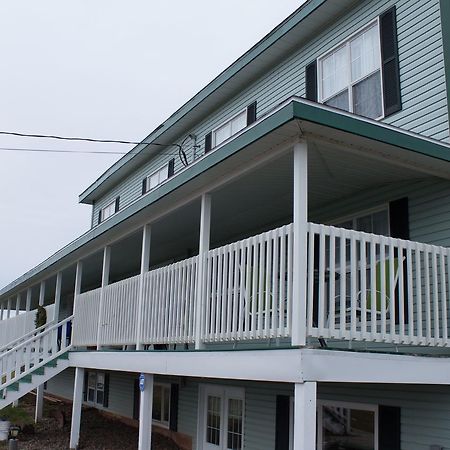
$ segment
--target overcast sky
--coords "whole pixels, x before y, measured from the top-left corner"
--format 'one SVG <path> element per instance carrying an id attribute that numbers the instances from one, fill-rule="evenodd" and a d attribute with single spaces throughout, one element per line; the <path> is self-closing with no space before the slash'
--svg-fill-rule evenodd
<path id="1" fill-rule="evenodd" d="M 127 0 L 3 0 L 0 4 L 0 131 L 7 131 L 114 139 L 141 140 L 199 90 L 303 3 L 303 0 Z M 90 224 L 90 206 L 78 204 L 78 195 L 118 159 L 117 155 L 100 155 L 15 152 L 0 150 L 0 287 L 4 286 L 86 231 Z M 0 147 L 53 149 L 127 151 L 130 147 L 113 145 L 78 143 L 0 136 Z"/>

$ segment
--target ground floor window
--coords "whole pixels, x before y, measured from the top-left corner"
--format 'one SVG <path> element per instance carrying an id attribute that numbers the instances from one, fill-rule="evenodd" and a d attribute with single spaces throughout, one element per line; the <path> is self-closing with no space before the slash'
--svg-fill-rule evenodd
<path id="1" fill-rule="evenodd" d="M 89 371 L 88 374 L 87 400 L 89 402 L 98 404 L 103 405 L 105 397 L 105 372 L 99 372 Z"/>
<path id="2" fill-rule="evenodd" d="M 244 390 L 240 388 L 225 387 L 217 386 L 204 386 L 202 389 L 202 396 L 200 413 L 202 417 L 200 419 L 203 425 L 201 433 L 201 441 L 203 445 L 203 450 L 243 450 L 244 408 Z"/>
<path id="3" fill-rule="evenodd" d="M 378 409 L 376 405 L 365 405 L 335 402 L 318 402 L 318 423 L 317 450 L 378 450 Z"/>
<path id="4" fill-rule="evenodd" d="M 165 426 L 165 427 L 169 427 L 170 415 L 170 406 L 171 386 L 168 384 L 154 384 L 152 418 L 154 423 Z"/>

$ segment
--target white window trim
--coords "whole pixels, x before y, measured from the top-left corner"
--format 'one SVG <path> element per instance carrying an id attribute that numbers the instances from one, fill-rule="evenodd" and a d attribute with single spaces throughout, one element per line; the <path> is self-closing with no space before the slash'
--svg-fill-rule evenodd
<path id="1" fill-rule="evenodd" d="M 330 225 L 334 226 L 343 222 L 351 221 L 355 222 L 358 219 L 365 216 L 377 213 L 383 211 L 387 211 L 388 216 L 389 234 L 390 235 L 391 222 L 390 213 L 389 203 L 383 203 L 383 204 L 370 208 L 358 211 L 354 213 L 339 217 L 331 221 L 327 221 Z"/>
<path id="2" fill-rule="evenodd" d="M 153 413 L 152 416 L 152 423 L 156 425 L 163 428 L 169 429 L 170 425 L 170 413 L 171 415 L 170 407 L 171 389 L 171 385 L 168 383 L 161 383 L 157 382 L 159 383 L 154 383 L 154 387 L 160 386 L 160 387 L 169 389 L 169 400 L 168 409 L 169 413 L 167 422 L 163 420 L 157 420 L 153 418 Z M 161 416 L 163 419 L 164 415 L 164 409 L 162 406 L 161 411 Z M 162 396 L 163 400 L 164 396 Z"/>
<path id="3" fill-rule="evenodd" d="M 242 400 L 243 404 L 242 426 L 243 450 L 245 447 L 244 443 L 245 439 L 245 413 L 246 409 L 245 398 L 245 388 L 233 386 L 205 384 L 199 384 L 197 429 L 197 450 L 204 450 L 207 414 L 206 400 L 209 393 L 210 394 L 220 396 L 222 399 L 232 397 L 230 398 Z M 226 424 L 221 423 L 221 433 L 226 429 Z M 221 417 L 223 423 L 224 417 Z"/>
<path id="4" fill-rule="evenodd" d="M 109 203 L 101 209 L 101 222 L 102 222 L 108 219 L 114 215 L 115 213 L 115 209 L 116 199 L 113 200 L 113 201 Z M 112 208 L 114 211 L 106 217 L 105 216 L 106 211 L 110 208 Z"/>
<path id="5" fill-rule="evenodd" d="M 212 135 L 211 133 L 212 138 L 211 147 L 214 148 L 225 143 L 230 139 L 235 136 L 244 129 L 245 129 L 247 125 L 245 126 L 240 130 L 233 134 L 232 134 L 226 139 L 218 144 L 216 144 L 216 132 L 221 128 L 227 124 L 232 122 L 235 119 L 241 115 L 247 113 L 247 108 L 244 108 L 234 115 L 223 122 L 212 130 Z"/>
<path id="6" fill-rule="evenodd" d="M 381 120 L 385 117 L 384 104 L 384 93 L 383 89 L 384 83 L 382 65 L 383 63 L 381 53 L 381 48 L 380 25 L 378 17 L 373 20 L 356 31 L 322 55 L 317 58 L 317 77 L 318 97 L 319 103 L 323 104 L 330 99 L 345 91 L 343 90 L 335 93 L 327 98 L 323 98 L 322 93 L 322 61 L 341 47 L 348 46 L 354 38 L 368 30 L 375 24 L 377 25 L 378 35 L 380 47 L 379 57 L 380 67 L 381 99 L 381 104 L 382 112 L 381 116 L 372 120 Z M 358 83 L 376 73 L 376 71 L 374 71 L 364 76 L 353 82 L 350 79 L 350 83 L 346 88 L 349 92 L 349 105 L 353 105 L 353 86 Z M 348 67 L 351 71 L 351 62 L 349 59 L 348 63 Z M 345 111 L 352 114 L 352 111 Z"/>
<path id="7" fill-rule="evenodd" d="M 322 428 L 323 412 L 322 407 L 325 406 L 339 407 L 340 408 L 370 411 L 374 412 L 374 450 L 379 450 L 379 446 L 378 444 L 379 438 L 378 434 L 379 420 L 379 409 L 378 405 L 372 404 L 368 404 L 349 402 L 333 401 L 317 400 L 317 450 L 322 450 Z"/>
<path id="8" fill-rule="evenodd" d="M 170 178 L 168 173 L 169 169 L 169 162 L 167 162 L 159 167 L 159 168 L 153 171 L 148 175 L 146 177 L 146 191 L 145 193 L 152 191 L 163 184 L 164 183 Z M 157 185 L 152 188 L 150 186 L 150 181 L 151 177 L 158 173 L 162 171 L 163 169 L 167 169 L 167 176 L 164 180 L 160 180 Z"/>

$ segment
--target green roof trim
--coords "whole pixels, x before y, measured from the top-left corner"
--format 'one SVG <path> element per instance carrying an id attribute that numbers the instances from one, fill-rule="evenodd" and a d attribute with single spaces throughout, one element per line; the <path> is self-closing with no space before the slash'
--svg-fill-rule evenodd
<path id="1" fill-rule="evenodd" d="M 95 182 L 79 195 L 79 202 L 83 202 L 102 184 L 113 174 L 122 168 L 150 143 L 157 139 L 174 124 L 187 114 L 235 75 L 270 47 L 307 17 L 319 7 L 324 4 L 327 0 L 308 0 L 286 19 L 239 58 L 188 101 L 182 106 L 143 140 L 146 144 L 140 144 L 133 149 L 103 173 Z"/>
<path id="2" fill-rule="evenodd" d="M 447 106 L 448 104 L 448 117 L 450 122 L 450 0 L 440 0 L 441 22 L 443 43 L 444 61 L 446 76 Z"/>
<path id="3" fill-rule="evenodd" d="M 388 144 L 429 157 L 436 158 L 442 161 L 450 162 L 450 145 L 409 133 L 396 128 L 359 117 L 299 98 L 293 98 L 279 108 L 244 131 L 233 140 L 213 151 L 172 178 L 160 187 L 143 196 L 107 220 L 84 234 L 74 241 L 63 248 L 34 268 L 0 290 L 0 297 L 8 294 L 15 289 L 25 289 L 21 285 L 31 278 L 36 277 L 43 271 L 48 269 L 80 248 L 170 193 L 231 156 L 243 150 L 248 146 L 287 123 L 297 119 L 367 138 L 375 141 Z"/>

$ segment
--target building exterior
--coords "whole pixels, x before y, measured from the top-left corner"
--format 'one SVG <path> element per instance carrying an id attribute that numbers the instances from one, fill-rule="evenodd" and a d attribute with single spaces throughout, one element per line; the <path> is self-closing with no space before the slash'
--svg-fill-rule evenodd
<path id="1" fill-rule="evenodd" d="M 71 448 L 78 444 L 82 402 L 140 422 L 139 449 L 149 449 L 152 431 L 168 434 L 184 449 L 215 450 L 301 450 L 347 448 L 383 450 L 421 450 L 450 448 L 449 302 L 450 298 L 450 121 L 450 2 L 446 0 L 309 0 L 176 112 L 80 195 L 80 201 L 92 205 L 92 229 L 0 292 L 4 405 L 38 386 L 37 418 L 40 414 L 44 380 L 48 391 L 73 401 Z M 46 307 L 49 322 L 36 334 L 31 321 L 38 304 Z M 25 313 L 10 318 L 10 311 L 25 309 Z"/>

